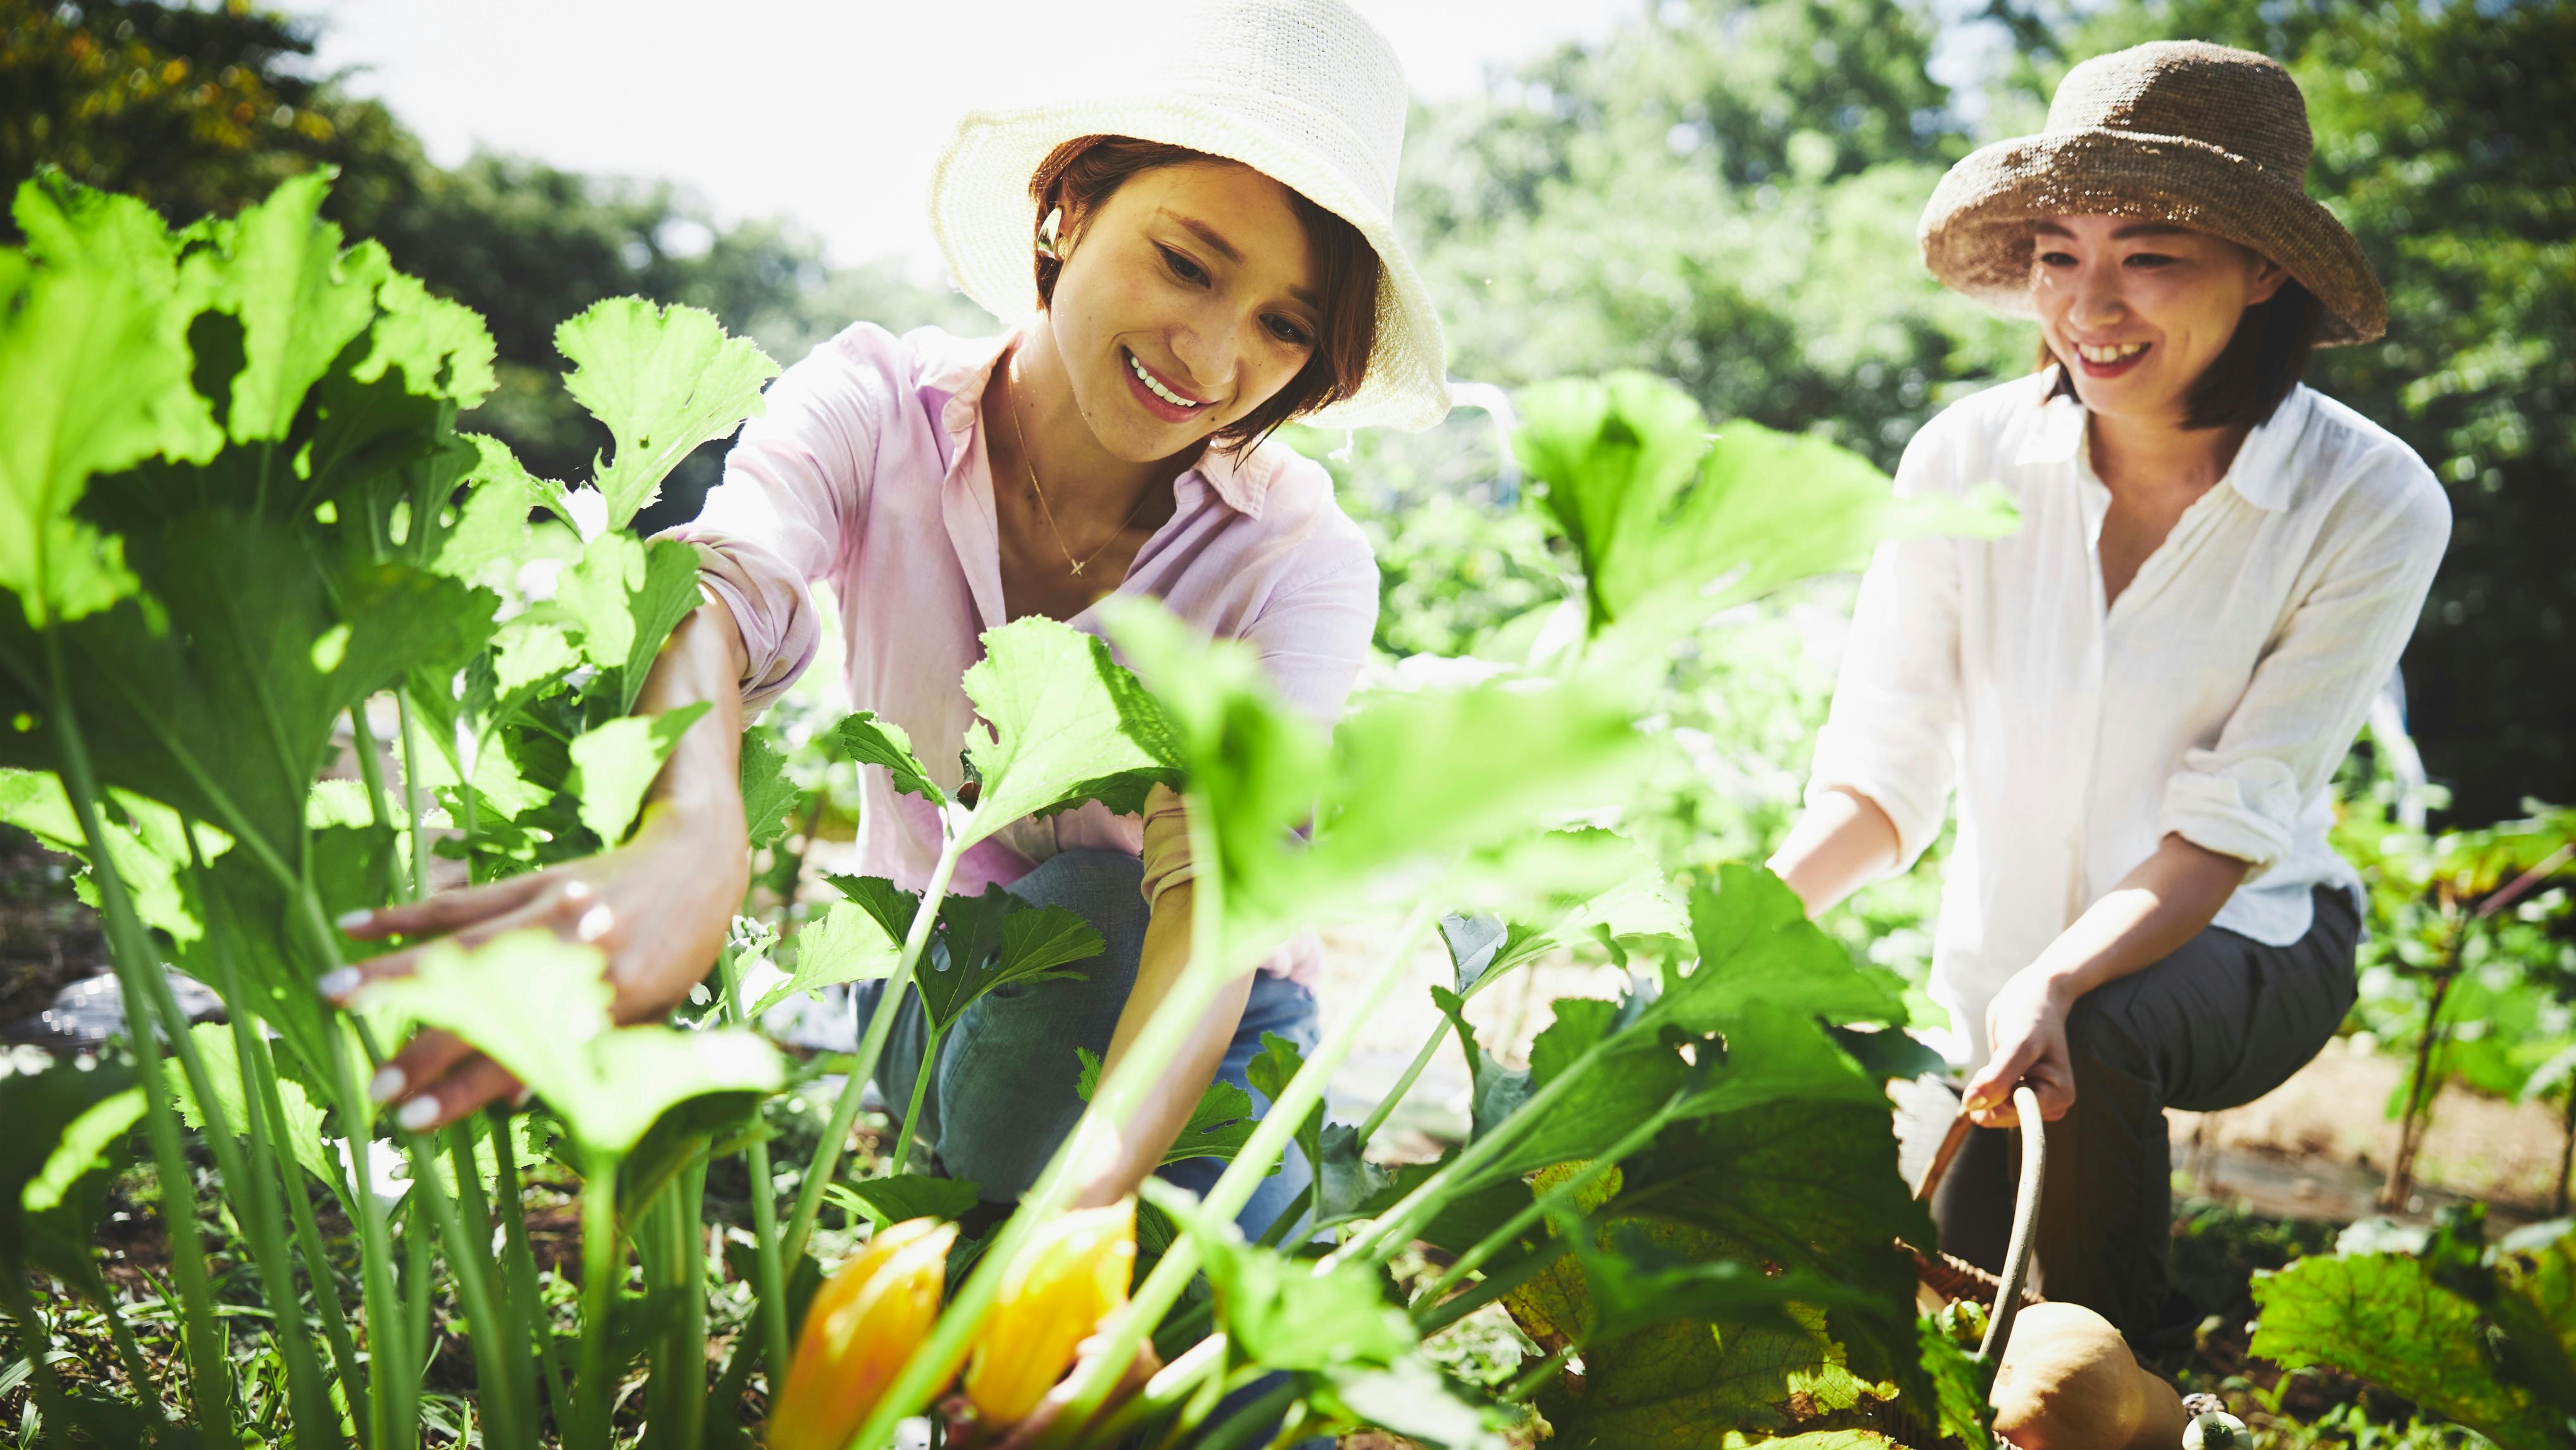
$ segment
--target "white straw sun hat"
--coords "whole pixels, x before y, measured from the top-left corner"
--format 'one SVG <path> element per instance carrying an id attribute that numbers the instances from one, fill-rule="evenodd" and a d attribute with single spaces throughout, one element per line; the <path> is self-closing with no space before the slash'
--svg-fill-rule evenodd
<path id="1" fill-rule="evenodd" d="M 1037 166 L 1061 143 L 1089 135 L 1121 135 L 1195 150 L 1249 165 L 1352 224 L 1373 247 L 1381 263 L 1375 344 L 1358 392 L 1303 419 L 1323 427 L 1391 426 L 1416 431 L 1440 422 L 1448 407 L 1442 330 L 1427 294 L 1393 227 L 1392 208 L 1408 102 L 1407 87 L 1391 46 L 1343 0 L 1184 0 L 1149 11 L 1102 11 L 1132 21 L 1122 64 L 1076 93 L 1038 105 L 972 112 L 963 118 L 932 179 L 931 220 L 953 280 L 968 296 L 1006 322 L 1018 323 L 1040 308 L 1033 267 L 1039 222 L 1028 186 Z"/>

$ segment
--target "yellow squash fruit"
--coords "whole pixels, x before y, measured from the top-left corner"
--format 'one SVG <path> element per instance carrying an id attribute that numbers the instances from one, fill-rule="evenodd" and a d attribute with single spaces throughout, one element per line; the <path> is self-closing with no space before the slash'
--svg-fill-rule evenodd
<path id="1" fill-rule="evenodd" d="M 2016 1317 L 1991 1390 L 1996 1432 L 2021 1450 L 2171 1450 L 2179 1444 L 2188 1419 L 2177 1390 L 2139 1364 L 2118 1332 L 2100 1315 L 2076 1305 L 2052 1302 L 2025 1306 Z"/>
<path id="2" fill-rule="evenodd" d="M 771 1450 L 842 1450 L 935 1323 L 944 1282 L 946 1255 L 957 1234 L 955 1225 L 925 1218 L 889 1225 L 817 1290 L 805 1318 L 794 1361 L 769 1417 L 765 1440 Z"/>
<path id="3" fill-rule="evenodd" d="M 1066 1213 L 1040 1227 L 1005 1270 L 994 1307 L 979 1332 L 964 1378 L 965 1395 L 986 1424 L 1013 1425 L 1032 1411 L 1072 1364 L 1078 1347 L 1108 1315 L 1126 1303 L 1134 1262 L 1134 1202 Z"/>

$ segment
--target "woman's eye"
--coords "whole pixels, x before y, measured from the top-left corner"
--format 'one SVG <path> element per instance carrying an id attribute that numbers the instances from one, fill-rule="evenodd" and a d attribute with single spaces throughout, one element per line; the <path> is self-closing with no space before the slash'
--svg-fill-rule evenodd
<path id="1" fill-rule="evenodd" d="M 2075 265 L 2075 257 L 2062 251 L 2047 251 L 2039 254 L 2037 259 L 2041 265 L 2052 267 L 2066 267 Z"/>
<path id="2" fill-rule="evenodd" d="M 2144 269 L 2160 268 L 2170 264 L 2176 259 L 2162 254 L 2141 253 L 2128 255 L 2124 260 L 2124 265 Z"/>
<path id="3" fill-rule="evenodd" d="M 1305 330 L 1289 319 L 1275 316 L 1266 319 L 1267 326 L 1280 341 L 1296 347 L 1311 346 L 1311 341 Z"/>
<path id="4" fill-rule="evenodd" d="M 1198 286 L 1208 280 L 1206 272 L 1186 256 L 1168 247 L 1159 247 L 1169 269 L 1180 281 Z"/>

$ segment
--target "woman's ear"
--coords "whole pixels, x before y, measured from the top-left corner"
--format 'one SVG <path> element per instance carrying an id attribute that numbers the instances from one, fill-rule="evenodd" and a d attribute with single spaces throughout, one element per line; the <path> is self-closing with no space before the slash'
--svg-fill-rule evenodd
<path id="1" fill-rule="evenodd" d="M 2286 269 L 2270 258 L 2259 253 L 2252 253 L 2254 268 L 2247 300 L 2248 307 L 2268 302 L 2291 277 Z"/>

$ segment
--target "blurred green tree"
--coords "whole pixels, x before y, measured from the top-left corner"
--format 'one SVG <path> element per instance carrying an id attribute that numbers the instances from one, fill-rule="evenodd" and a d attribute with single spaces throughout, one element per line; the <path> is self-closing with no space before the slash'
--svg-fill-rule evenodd
<path id="1" fill-rule="evenodd" d="M 351 97 L 332 79 L 309 76 L 312 25 L 238 2 L 210 7 L 145 0 L 0 0 L 0 189 L 50 163 L 83 182 L 144 196 L 175 223 L 232 211 L 265 195 L 278 179 L 324 164 L 340 170 L 325 211 L 352 234 L 381 240 L 399 267 L 484 315 L 498 344 L 500 389 L 461 425 L 501 437 L 541 476 L 578 477 L 610 439 L 562 390 L 552 335 L 556 324 L 603 297 L 632 294 L 704 307 L 787 362 L 857 318 L 900 330 L 932 321 L 965 331 L 990 330 L 994 322 L 956 292 L 918 285 L 887 267 L 831 267 L 816 240 L 773 220 L 719 226 L 702 204 L 668 183 L 592 177 L 521 159 L 478 155 L 454 170 L 439 168 L 381 104 Z M 665 484 L 661 501 L 636 520 L 645 531 L 689 518 L 720 473 L 723 440 L 701 447 Z"/>

